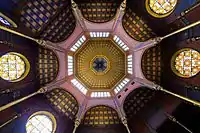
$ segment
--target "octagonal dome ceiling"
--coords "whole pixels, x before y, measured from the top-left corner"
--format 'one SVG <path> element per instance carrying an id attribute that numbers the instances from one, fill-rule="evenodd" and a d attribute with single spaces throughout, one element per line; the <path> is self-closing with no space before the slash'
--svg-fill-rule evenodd
<path id="1" fill-rule="evenodd" d="M 75 75 L 83 84 L 87 86 L 87 88 L 94 90 L 111 89 L 126 75 L 126 56 L 124 52 L 111 40 L 109 39 L 104 39 L 98 38 L 96 39 L 88 40 L 75 54 Z"/>

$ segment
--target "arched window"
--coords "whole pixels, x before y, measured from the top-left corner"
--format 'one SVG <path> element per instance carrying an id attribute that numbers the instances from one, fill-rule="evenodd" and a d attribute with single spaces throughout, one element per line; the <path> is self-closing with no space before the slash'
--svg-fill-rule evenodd
<path id="1" fill-rule="evenodd" d="M 188 78 L 194 76 L 199 73 L 200 69 L 200 53 L 198 51 L 188 48 L 184 48 L 186 49 L 182 49 L 176 52 L 173 56 L 171 61 L 171 65 L 173 72 L 177 75 L 181 77 Z"/>
<path id="2" fill-rule="evenodd" d="M 26 124 L 26 132 L 29 133 L 55 133 L 56 127 L 56 120 L 54 116 L 50 113 L 45 111 L 39 111 L 41 112 L 37 112 L 30 116 Z"/>
<path id="3" fill-rule="evenodd" d="M 171 14 L 175 8 L 176 4 L 177 4 L 177 0 L 146 0 L 146 8 L 149 14 L 150 14 L 155 17 L 160 18 L 165 17 Z"/>
<path id="4" fill-rule="evenodd" d="M 12 20 L 0 12 L 0 23 L 6 26 L 11 27 L 15 27 L 16 29 L 17 26 Z"/>
<path id="5" fill-rule="evenodd" d="M 21 80 L 25 78 L 29 72 L 30 68 L 30 65 L 27 59 L 22 55 L 18 53 L 13 52 L 9 52 L 11 53 L 8 53 L 0 57 L 0 77 L 5 80 L 7 80 L 11 82 L 16 82 Z"/>

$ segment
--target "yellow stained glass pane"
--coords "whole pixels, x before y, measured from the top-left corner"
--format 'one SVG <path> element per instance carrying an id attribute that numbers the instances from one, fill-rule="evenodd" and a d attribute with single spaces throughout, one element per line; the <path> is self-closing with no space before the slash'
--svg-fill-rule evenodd
<path id="1" fill-rule="evenodd" d="M 194 50 L 190 49 L 185 49 L 187 50 L 182 51 L 179 53 L 178 54 L 175 58 L 174 63 L 175 61 L 174 66 L 175 64 L 174 68 L 177 70 L 178 74 L 184 77 L 191 77 L 197 74 L 198 72 L 199 74 L 200 68 L 200 53 Z"/>
<path id="2" fill-rule="evenodd" d="M 44 132 L 47 133 L 53 133 L 55 130 L 56 123 L 55 119 L 53 115 L 49 113 L 44 114 L 36 113 L 36 115 L 32 115 L 29 119 L 26 124 L 26 132 L 29 133 L 37 133 L 35 132 L 40 133 Z M 48 115 L 49 114 L 51 115 Z"/>
<path id="3" fill-rule="evenodd" d="M 168 13 L 172 11 L 175 7 L 177 3 L 177 0 L 149 0 L 149 3 L 148 3 L 151 10 L 157 14 L 163 15 Z"/>
<path id="4" fill-rule="evenodd" d="M 26 70 L 26 68 L 25 61 L 18 55 L 14 53 L 8 53 L 6 54 L 1 57 L 0 58 L 0 77 L 5 80 L 13 81 L 18 79 L 22 77 Z"/>

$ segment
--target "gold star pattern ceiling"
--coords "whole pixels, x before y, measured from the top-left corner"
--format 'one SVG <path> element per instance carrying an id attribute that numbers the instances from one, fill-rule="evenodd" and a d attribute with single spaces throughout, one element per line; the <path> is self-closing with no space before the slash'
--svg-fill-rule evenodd
<path id="1" fill-rule="evenodd" d="M 86 44 L 80 49 L 79 49 L 75 55 L 75 76 L 90 89 L 100 90 L 105 89 L 112 89 L 114 86 L 116 84 L 125 76 L 126 72 L 126 64 L 125 66 L 126 58 L 125 53 L 122 52 L 118 46 L 114 44 L 114 42 L 108 39 L 103 39 L 105 40 L 99 39 L 94 39 L 86 42 Z"/>

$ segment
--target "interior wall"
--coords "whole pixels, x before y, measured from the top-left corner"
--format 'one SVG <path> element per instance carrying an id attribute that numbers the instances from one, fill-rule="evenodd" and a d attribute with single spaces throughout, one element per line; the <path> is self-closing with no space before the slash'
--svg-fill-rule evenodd
<path id="1" fill-rule="evenodd" d="M 56 119 L 57 124 L 57 128 L 56 133 L 72 133 L 73 129 L 73 125 L 74 125 L 73 121 L 60 113 L 55 111 L 51 106 L 47 100 L 43 95 L 37 95 L 39 96 L 34 96 L 34 97 L 19 104 L 10 108 L 9 110 L 6 110 L 2 112 L 0 112 L 0 116 L 4 116 L 5 115 L 8 121 L 8 116 L 18 113 L 21 113 L 28 109 L 28 112 L 24 113 L 21 117 L 15 120 L 9 124 L 2 128 L 0 130 L 1 133 L 13 133 L 17 131 L 19 133 L 26 133 L 25 125 L 30 115 L 31 115 L 35 112 L 40 111 L 47 111 L 53 114 Z M 1 124 L 5 122 L 6 119 L 5 118 L 3 122 L 1 118 L 0 122 Z"/>
<path id="2" fill-rule="evenodd" d="M 28 95 L 29 93 L 33 92 L 38 89 L 37 85 L 36 72 L 36 67 L 33 67 L 37 64 L 35 64 L 36 60 L 38 47 L 34 43 L 34 42 L 28 40 L 20 37 L 18 36 L 12 35 L 9 33 L 2 31 L 0 31 L 0 42 L 1 40 L 0 47 L 0 56 L 2 56 L 8 52 L 15 52 L 19 53 L 23 55 L 27 58 L 29 62 L 31 67 L 29 72 L 27 76 L 22 80 L 18 82 L 10 82 L 0 78 L 0 91 L 4 91 L 8 89 L 9 89 L 13 92 L 5 94 L 1 94 L 0 97 L 1 99 L 5 99 L 4 100 L 0 100 L 0 105 L 2 105 L 14 100 L 22 96 Z"/>

